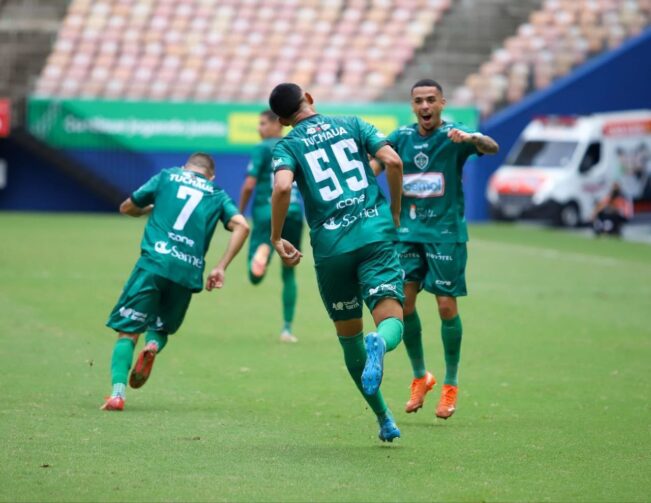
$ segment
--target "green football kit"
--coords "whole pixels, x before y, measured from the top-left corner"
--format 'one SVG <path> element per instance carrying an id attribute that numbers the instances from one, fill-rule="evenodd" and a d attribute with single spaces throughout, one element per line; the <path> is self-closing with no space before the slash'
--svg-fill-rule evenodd
<path id="1" fill-rule="evenodd" d="M 264 275 L 260 276 L 254 275 L 252 269 L 253 259 L 260 245 L 266 244 L 273 250 L 270 240 L 271 228 L 271 198 L 273 186 L 272 152 L 280 138 L 267 138 L 257 145 L 253 150 L 246 174 L 256 179 L 255 193 L 252 205 L 252 228 L 248 250 L 249 279 L 254 285 L 263 281 Z M 283 316 L 283 330 L 291 335 L 298 293 L 294 268 L 281 267 Z M 287 216 L 282 232 L 282 237 L 292 243 L 300 251 L 303 231 L 303 213 L 300 201 L 300 195 L 296 186 L 293 186 Z M 274 254 L 270 252 L 267 257 L 267 266 Z"/>
<path id="2" fill-rule="evenodd" d="M 397 237 L 390 209 L 378 185 L 368 161 L 368 155 L 374 156 L 378 150 L 387 144 L 386 139 L 375 127 L 355 117 L 334 117 L 315 114 L 296 123 L 293 129 L 274 149 L 272 163 L 275 172 L 286 169 L 291 170 L 303 198 L 315 263 L 318 287 L 327 312 L 333 321 L 361 319 L 363 301 L 372 312 L 381 300 L 390 299 L 403 303 L 403 275 L 394 243 Z M 372 373 L 379 358 L 377 349 L 381 344 L 386 352 L 395 349 L 402 339 L 403 323 L 399 318 L 389 317 L 377 324 L 377 332 L 366 336 L 361 332 L 353 336 L 338 335 L 349 374 L 376 416 L 381 428 L 379 437 L 384 440 L 386 424 L 396 428 L 389 438 L 399 434 L 379 388 L 379 381 L 371 388 L 366 380 Z"/>
<path id="3" fill-rule="evenodd" d="M 232 200 L 224 191 L 214 186 L 210 180 L 195 172 L 179 168 L 171 168 L 162 171 L 153 177 L 131 195 L 132 202 L 141 209 L 153 203 L 153 209 L 146 225 L 141 243 L 141 255 L 107 323 L 114 330 L 127 333 L 141 333 L 147 329 L 171 334 L 178 331 L 190 302 L 191 295 L 202 290 L 205 259 L 217 222 L 221 221 L 224 226 L 239 212 Z"/>
<path id="4" fill-rule="evenodd" d="M 463 166 L 470 155 L 480 154 L 475 145 L 467 142 L 455 143 L 446 135 L 454 128 L 469 133 L 476 132 L 458 123 L 449 123 L 444 121 L 441 126 L 427 136 L 420 135 L 417 123 L 402 127 L 389 135 L 389 140 L 403 161 L 403 188 L 400 227 L 398 231 L 401 263 L 405 271 L 405 282 L 416 282 L 427 291 L 436 295 L 455 297 L 465 296 L 467 292 L 465 276 L 468 234 L 464 211 L 464 197 L 462 183 Z M 445 385 L 458 385 L 458 371 L 462 333 L 461 317 L 457 315 L 452 318 L 441 320 L 441 336 L 446 364 Z M 416 310 L 404 318 L 404 344 L 416 379 L 424 378 L 426 371 L 422 341 L 422 330 L 418 312 Z"/>
<path id="5" fill-rule="evenodd" d="M 470 133 L 476 132 L 458 123 L 443 122 L 437 130 L 426 136 L 421 136 L 417 124 L 402 127 L 390 134 L 388 139 L 403 161 L 403 188 L 400 226 L 398 233 L 400 255 L 406 282 L 417 282 L 430 293 L 455 297 L 466 295 L 465 269 L 467 260 L 466 244 L 468 240 L 467 226 L 464 214 L 464 197 L 462 183 L 462 168 L 469 156 L 480 153 L 472 143 L 454 143 L 447 136 L 449 131 L 454 128 Z"/>
<path id="6" fill-rule="evenodd" d="M 386 137 L 377 131 L 375 127 L 355 117 L 333 117 L 316 114 L 297 123 L 292 131 L 275 146 L 272 163 L 275 170 L 288 169 L 292 171 L 305 204 L 305 212 L 310 231 L 319 288 L 325 307 L 334 321 L 360 318 L 362 314 L 362 299 L 372 310 L 380 299 L 388 297 L 403 301 L 402 274 L 394 244 L 396 233 L 389 207 L 376 181 L 367 159 L 368 154 L 374 155 L 383 146 L 387 144 Z"/>

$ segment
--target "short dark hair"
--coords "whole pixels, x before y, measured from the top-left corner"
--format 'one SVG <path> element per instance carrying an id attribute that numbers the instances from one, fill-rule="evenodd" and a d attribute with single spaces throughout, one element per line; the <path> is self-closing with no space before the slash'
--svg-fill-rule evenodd
<path id="1" fill-rule="evenodd" d="M 215 163 L 213 159 L 209 154 L 202 152 L 193 153 L 188 159 L 186 163 L 202 168 L 210 173 L 214 173 L 215 169 Z"/>
<path id="2" fill-rule="evenodd" d="M 294 83 L 280 83 L 272 91 L 269 98 L 269 105 L 272 111 L 281 118 L 288 119 L 298 111 L 303 100 L 303 92 L 300 86 Z"/>
<path id="3" fill-rule="evenodd" d="M 265 117 L 269 120 L 273 122 L 277 122 L 279 119 L 278 115 L 271 110 L 269 109 L 268 109 L 261 112 L 260 115 Z"/>
<path id="4" fill-rule="evenodd" d="M 436 81 L 432 79 L 421 79 L 414 84 L 411 89 L 411 93 L 413 93 L 413 90 L 419 87 L 435 87 L 439 90 L 442 95 L 443 93 L 443 89 L 441 85 Z"/>

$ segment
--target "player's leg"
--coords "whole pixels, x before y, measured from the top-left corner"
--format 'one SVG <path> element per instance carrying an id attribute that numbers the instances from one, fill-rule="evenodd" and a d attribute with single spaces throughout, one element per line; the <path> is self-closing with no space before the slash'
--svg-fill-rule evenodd
<path id="1" fill-rule="evenodd" d="M 174 333 L 180 328 L 190 303 L 192 294 L 190 290 L 166 278 L 156 276 L 156 281 L 161 293 L 156 317 L 149 325 L 146 333 L 145 346 L 139 354 L 130 376 L 129 383 L 132 388 L 140 388 L 146 383 L 151 374 L 155 360 L 167 344 L 168 336 Z"/>
<path id="2" fill-rule="evenodd" d="M 391 351 L 397 347 L 401 340 L 404 327 L 402 319 L 402 304 L 404 300 L 402 271 L 398 258 L 398 253 L 393 243 L 380 242 L 365 246 L 359 251 L 362 256 L 358 270 L 364 300 L 372 314 L 377 328 L 377 332 L 368 334 L 366 338 L 366 342 L 368 357 L 362 380 L 366 392 L 372 394 L 379 388 L 382 379 L 385 353 Z"/>
<path id="3" fill-rule="evenodd" d="M 252 284 L 259 284 L 264 278 L 271 256 L 272 249 L 269 242 L 270 230 L 270 221 L 261 219 L 258 220 L 254 219 L 252 232 L 250 237 L 248 258 L 249 270 L 249 279 Z"/>
<path id="4" fill-rule="evenodd" d="M 335 326 L 340 344 L 343 350 L 345 364 L 352 379 L 367 403 L 375 414 L 380 428 L 378 436 L 382 441 L 392 442 L 394 438 L 400 437 L 400 432 L 388 407 L 383 397 L 381 390 L 377 389 L 374 394 L 368 394 L 363 390 L 362 376 L 368 358 L 363 331 L 362 318 L 335 321 Z"/>
<path id="5" fill-rule="evenodd" d="M 293 334 L 292 327 L 297 299 L 297 285 L 296 281 L 295 268 L 285 266 L 284 263 L 281 267 L 282 284 L 283 322 L 283 327 L 280 338 L 284 342 L 297 342 L 297 338 Z M 302 220 L 288 218 L 285 223 L 282 233 L 282 237 L 294 245 L 297 249 L 301 250 L 301 241 L 303 226 Z"/>
<path id="6" fill-rule="evenodd" d="M 438 310 L 441 321 L 441 339 L 443 344 L 446 370 L 440 401 L 435 414 L 440 418 L 447 419 L 455 412 L 458 392 L 458 371 L 460 359 L 463 330 L 458 310 L 457 297 L 466 295 L 465 269 L 467 261 L 467 251 L 465 243 L 439 243 L 431 246 L 428 255 L 428 261 L 429 269 L 425 284 L 425 289 L 436 295 Z"/>
<path id="7" fill-rule="evenodd" d="M 139 268 L 135 268 L 126 284 L 118 301 L 110 315 L 106 325 L 118 332 L 118 339 L 114 347 L 111 360 L 112 391 L 110 396 L 101 408 L 105 410 L 123 410 L 126 393 L 127 377 L 133 361 L 134 349 L 140 333 L 144 332 L 150 320 L 155 312 L 159 297 L 159 292 L 155 286 L 149 273 Z"/>
<path id="8" fill-rule="evenodd" d="M 333 320 L 338 338 L 343 351 L 345 364 L 352 379 L 363 397 L 375 414 L 380 424 L 380 438 L 384 440 L 391 440 L 400 434 L 391 436 L 386 428 L 384 434 L 382 426 L 391 416 L 380 390 L 371 395 L 365 394 L 362 389 L 361 377 L 366 363 L 367 357 L 363 334 L 362 313 L 362 300 L 356 273 L 356 258 L 354 252 L 346 255 L 325 259 L 317 260 L 315 267 L 317 275 L 317 282 L 320 294 L 329 316 Z"/>

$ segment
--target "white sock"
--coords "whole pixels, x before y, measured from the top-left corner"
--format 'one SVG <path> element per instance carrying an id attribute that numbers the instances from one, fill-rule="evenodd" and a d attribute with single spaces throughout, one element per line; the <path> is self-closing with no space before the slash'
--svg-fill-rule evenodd
<path id="1" fill-rule="evenodd" d="M 122 383 L 117 383 L 113 385 L 113 388 L 111 396 L 114 397 L 118 397 L 125 398 L 126 396 L 126 384 Z"/>

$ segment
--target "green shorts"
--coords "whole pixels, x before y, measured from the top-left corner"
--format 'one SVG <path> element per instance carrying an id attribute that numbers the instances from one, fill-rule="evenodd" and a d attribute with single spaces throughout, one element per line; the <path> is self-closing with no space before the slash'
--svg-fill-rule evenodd
<path id="1" fill-rule="evenodd" d="M 398 246 L 401 264 L 405 272 L 405 282 L 419 282 L 420 287 L 433 294 L 442 296 L 459 297 L 467 295 L 465 276 L 465 271 L 467 260 L 467 248 L 466 243 L 421 243 L 399 242 Z"/>
<path id="2" fill-rule="evenodd" d="M 271 221 L 266 219 L 264 220 L 258 220 L 254 219 L 249 243 L 248 257 L 249 271 L 252 259 L 258 247 L 262 244 L 267 244 L 271 246 L 270 238 L 271 230 Z M 300 250 L 303 230 L 303 220 L 295 218 L 287 218 L 285 222 L 281 236 Z M 267 263 L 271 261 L 273 254 L 272 252 L 269 256 Z"/>
<path id="3" fill-rule="evenodd" d="M 189 306 L 192 294 L 191 290 L 168 279 L 152 273 L 136 266 L 129 278 L 116 305 L 110 315 L 106 325 L 117 331 L 131 334 L 140 333 L 151 330 L 173 334 L 179 329 Z"/>
<path id="4" fill-rule="evenodd" d="M 318 260 L 315 264 L 318 285 L 323 302 L 330 317 L 334 321 L 362 318 L 362 300 L 372 312 L 380 300 L 387 298 L 394 298 L 402 304 L 404 300 L 403 285 L 403 272 L 400 266 L 397 251 L 393 243 L 377 242 L 338 256 Z"/>

